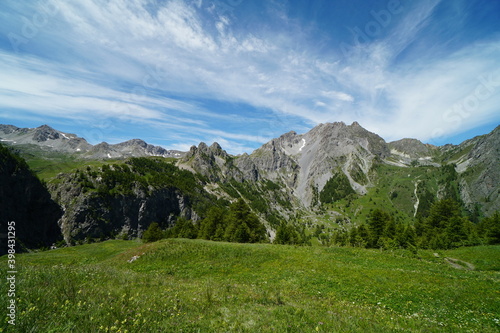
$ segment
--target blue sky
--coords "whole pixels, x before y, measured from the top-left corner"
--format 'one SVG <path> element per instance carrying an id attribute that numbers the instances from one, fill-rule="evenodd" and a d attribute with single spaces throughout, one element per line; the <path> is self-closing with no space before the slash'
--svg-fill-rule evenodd
<path id="1" fill-rule="evenodd" d="M 104 141 L 115 143 L 135 138 L 173 149 L 187 150 L 192 144 L 218 142 L 231 154 L 250 152 L 269 140 L 291 130 L 303 133 L 320 123 L 342 121 L 349 124 L 355 121 L 389 141 L 411 136 L 432 144 L 458 143 L 475 135 L 487 133 L 500 124 L 500 2 L 491 0 L 371 0 L 266 0 L 139 0 L 31 1 L 1 0 L 0 5 L 0 122 L 21 127 L 33 127 L 48 124 L 57 129 L 82 136 L 94 144 Z"/>

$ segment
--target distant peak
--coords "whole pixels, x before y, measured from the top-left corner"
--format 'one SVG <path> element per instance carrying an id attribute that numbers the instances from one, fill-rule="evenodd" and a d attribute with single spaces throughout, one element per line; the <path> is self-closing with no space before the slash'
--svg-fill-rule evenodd
<path id="1" fill-rule="evenodd" d="M 35 133 L 32 139 L 38 142 L 41 142 L 49 140 L 55 140 L 60 138 L 59 132 L 55 130 L 51 127 L 47 125 L 43 125 L 37 128 L 36 127 Z"/>
<path id="2" fill-rule="evenodd" d="M 218 151 L 223 149 L 222 148 L 219 144 L 220 143 L 215 142 L 210 146 L 210 150 L 214 151 Z"/>
<path id="3" fill-rule="evenodd" d="M 200 142 L 198 146 L 198 150 L 203 151 L 203 152 L 208 150 L 208 147 L 206 143 L 204 142 Z"/>
<path id="4" fill-rule="evenodd" d="M 147 147 L 148 144 L 143 140 L 139 139 L 132 139 L 130 140 L 129 140 L 119 144 L 117 145 L 128 146 L 139 146 L 144 148 Z"/>
<path id="5" fill-rule="evenodd" d="M 95 148 L 98 147 L 109 147 L 110 145 L 106 142 L 102 142 L 94 146 Z"/>
<path id="6" fill-rule="evenodd" d="M 39 129 L 43 129 L 43 130 L 47 129 L 54 130 L 52 127 L 46 124 L 42 125 L 36 128 Z"/>

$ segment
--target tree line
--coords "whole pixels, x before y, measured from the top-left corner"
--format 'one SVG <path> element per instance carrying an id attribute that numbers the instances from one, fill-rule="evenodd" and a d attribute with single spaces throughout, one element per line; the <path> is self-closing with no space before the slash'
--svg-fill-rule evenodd
<path id="1" fill-rule="evenodd" d="M 164 231 L 160 228 L 159 224 L 155 222 L 150 225 L 143 235 L 143 241 L 148 242 L 155 241 L 164 238 L 187 238 L 194 239 L 196 238 L 217 241 L 223 241 L 243 243 L 251 243 L 268 242 L 268 237 L 266 227 L 260 222 L 258 218 L 250 209 L 243 199 L 239 199 L 227 208 L 223 207 L 214 206 L 209 209 L 205 218 L 195 223 L 182 217 L 178 218 L 174 226 Z"/>
<path id="2" fill-rule="evenodd" d="M 381 209 L 376 209 L 370 212 L 366 223 L 353 227 L 349 230 L 338 230 L 333 233 L 331 240 L 333 244 L 344 246 L 348 245 L 357 247 L 390 249 L 403 248 L 414 250 L 418 248 L 427 249 L 447 249 L 465 246 L 471 246 L 485 244 L 500 244 L 500 213 L 496 212 L 493 216 L 482 219 L 479 223 L 473 223 L 463 212 L 459 204 L 454 200 L 449 198 L 436 201 L 432 205 L 426 218 L 421 217 L 417 219 L 414 225 L 404 225 L 396 221 L 393 215 Z"/>

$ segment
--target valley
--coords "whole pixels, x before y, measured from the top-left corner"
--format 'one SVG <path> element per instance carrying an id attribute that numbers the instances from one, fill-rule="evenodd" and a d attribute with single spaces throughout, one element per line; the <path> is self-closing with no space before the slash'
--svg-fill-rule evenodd
<path id="1" fill-rule="evenodd" d="M 251 154 L 229 155 L 218 143 L 196 145 L 174 157 L 137 139 L 114 147 L 108 158 L 110 144 L 97 145 L 102 155 L 95 155 L 95 145 L 84 151 L 71 151 L 67 141 L 84 139 L 43 126 L 37 129 L 17 129 L 22 135 L 21 144 L 0 145 L 0 174 L 3 186 L 0 190 L 1 224 L 16 221 L 16 251 L 16 264 L 16 297 L 16 329 L 23 331 L 92 332 L 184 331 L 191 332 L 336 332 L 450 331 L 497 332 L 499 327 L 500 216 L 498 212 L 499 128 L 487 135 L 474 138 L 458 146 L 434 147 L 412 140 L 389 143 L 357 124 L 323 124 L 302 135 L 290 132 L 263 145 Z M 8 294 L 7 284 L 1 284 L 0 293 Z M 0 265 L 7 265 L 8 256 L 1 256 Z M 6 307 L 7 298 L 1 297 L 0 306 Z M 12 328 L 3 322 L 0 331 Z"/>

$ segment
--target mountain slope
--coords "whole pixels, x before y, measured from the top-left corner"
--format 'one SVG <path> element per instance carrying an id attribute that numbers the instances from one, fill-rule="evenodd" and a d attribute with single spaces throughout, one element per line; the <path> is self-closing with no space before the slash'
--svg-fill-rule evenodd
<path id="1" fill-rule="evenodd" d="M 480 214 L 491 215 L 500 205 L 498 194 L 498 178 L 500 178 L 498 144 L 500 133 L 498 128 L 488 135 L 471 139 L 457 146 L 450 145 L 439 147 L 426 144 L 414 139 L 403 139 L 398 141 L 387 143 L 379 136 L 366 130 L 357 123 L 348 125 L 341 122 L 318 125 L 303 135 L 292 131 L 270 141 L 249 155 L 245 154 L 231 158 L 217 145 L 218 155 L 223 154 L 225 158 L 215 157 L 212 149 L 203 144 L 198 147 L 193 147 L 186 157 L 178 161 L 179 165 L 208 176 L 214 181 L 226 181 L 230 179 L 253 182 L 267 180 L 280 184 L 290 201 L 297 200 L 302 208 L 309 209 L 321 204 L 320 196 L 327 183 L 341 182 L 343 178 L 347 179 L 351 189 L 361 197 L 373 190 L 379 191 L 389 180 L 381 175 L 379 166 L 390 165 L 397 167 L 393 172 L 395 177 L 401 177 L 399 182 L 405 182 L 403 175 L 414 174 L 408 185 L 401 186 L 396 182 L 393 189 L 387 189 L 387 200 L 381 204 L 390 207 L 395 204 L 405 208 L 404 212 L 410 216 L 415 217 L 418 209 L 427 209 L 433 200 L 449 196 L 464 203 L 470 211 L 480 210 Z M 396 193 L 401 194 L 398 199 Z"/>
<path id="2" fill-rule="evenodd" d="M 72 173 L 59 175 L 50 185 L 51 194 L 65 211 L 59 222 L 64 237 L 67 242 L 79 241 L 98 238 L 102 239 L 121 235 L 121 237 L 140 237 L 151 223 L 156 222 L 163 228 L 172 227 L 180 217 L 195 221 L 216 201 L 215 197 L 204 190 L 202 178 L 188 171 L 182 170 L 161 159 L 133 158 L 121 164 L 102 165 L 101 167 L 87 167 L 76 170 Z"/>
<path id="3" fill-rule="evenodd" d="M 389 143 L 355 123 L 348 125 L 341 122 L 318 125 L 305 134 L 290 132 L 270 141 L 250 154 L 231 156 L 216 142 L 210 146 L 204 143 L 192 147 L 188 153 L 179 153 L 177 160 L 165 160 L 163 150 L 136 139 L 115 145 L 103 143 L 89 148 L 81 156 L 91 156 L 95 160 L 73 158 L 75 153 L 67 153 L 72 158 L 61 171 L 54 170 L 48 179 L 52 196 L 64 209 L 64 214 L 59 222 L 66 241 L 108 237 L 120 234 L 132 237 L 140 236 L 150 223 L 157 222 L 164 228 L 174 225 L 180 218 L 191 219 L 195 224 L 206 217 L 209 208 L 215 206 L 228 207 L 230 203 L 241 198 L 266 226 L 271 240 L 280 227 L 292 224 L 306 240 L 312 234 L 326 244 L 334 230 L 350 231 L 353 225 L 359 225 L 367 222 L 372 211 L 378 208 L 386 211 L 402 226 L 413 224 L 415 220 L 426 218 L 433 203 L 442 199 L 449 198 L 462 203 L 469 212 L 469 218 L 476 222 L 483 216 L 490 216 L 500 208 L 499 193 L 500 127 L 488 134 L 468 140 L 459 145 L 432 146 L 413 139 L 404 139 Z M 29 145 L 15 146 L 27 155 L 46 156 L 45 148 L 69 149 L 72 140 L 84 148 L 85 141 L 73 135 L 56 131 L 45 125 L 35 129 L 22 129 L 12 126 L 0 126 L 3 137 L 16 138 Z M 138 160 L 127 156 L 148 155 Z M 28 161 L 40 163 L 35 158 Z M 109 156 L 118 158 L 113 162 Z M 95 161 L 103 156 L 105 160 Z M 52 163 L 50 159 L 43 163 Z"/>
<path id="4" fill-rule="evenodd" d="M 486 215 L 492 215 L 494 211 L 498 211 L 500 207 L 500 125 L 491 132 L 491 133 L 468 140 L 447 152 L 455 153 L 450 157 L 448 162 L 456 165 L 456 169 L 460 176 L 460 190 L 461 198 L 466 205 L 472 210 L 477 206 Z"/>

